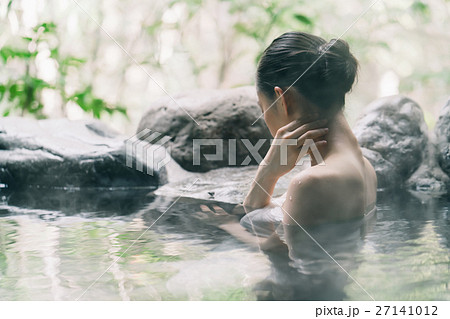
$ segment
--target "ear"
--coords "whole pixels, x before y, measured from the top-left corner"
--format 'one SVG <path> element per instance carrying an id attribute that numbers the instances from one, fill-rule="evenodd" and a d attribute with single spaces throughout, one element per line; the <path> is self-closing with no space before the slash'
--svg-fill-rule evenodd
<path id="1" fill-rule="evenodd" d="M 274 89 L 274 90 L 276 97 L 277 105 L 278 103 L 281 105 L 281 109 L 287 117 L 288 115 L 288 103 L 286 94 L 284 94 L 288 92 L 284 92 L 280 87 L 276 86 Z"/>

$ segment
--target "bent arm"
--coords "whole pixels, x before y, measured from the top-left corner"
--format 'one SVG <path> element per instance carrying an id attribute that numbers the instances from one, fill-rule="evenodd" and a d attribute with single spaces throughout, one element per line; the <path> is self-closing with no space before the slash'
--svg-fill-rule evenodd
<path id="1" fill-rule="evenodd" d="M 274 189 L 279 177 L 272 173 L 268 167 L 261 164 L 258 168 L 257 173 L 252 183 L 250 190 L 245 199 L 243 203 L 244 208 L 247 214 L 248 213 L 253 210 L 265 207 L 271 204 L 271 200 Z"/>
<path id="2" fill-rule="evenodd" d="M 259 248 L 266 251 L 273 250 L 286 246 L 276 233 L 274 233 L 270 236 L 266 238 L 262 238 L 254 235 L 243 229 L 241 225 L 237 223 L 231 223 L 227 224 L 223 224 L 218 227 L 222 229 L 240 241 L 245 243 L 255 248 Z"/>
<path id="3" fill-rule="evenodd" d="M 326 124 L 327 120 L 319 120 L 307 123 L 297 120 L 295 120 L 278 129 L 275 138 L 276 143 L 272 143 L 262 163 L 259 165 L 257 173 L 249 192 L 243 204 L 246 211 L 261 208 L 269 205 L 276 183 L 280 177 L 292 170 L 295 166 L 301 153 L 301 149 L 305 143 L 310 139 L 317 140 L 318 145 L 322 145 L 325 141 L 320 140 L 328 133 L 328 128 L 321 128 Z"/>

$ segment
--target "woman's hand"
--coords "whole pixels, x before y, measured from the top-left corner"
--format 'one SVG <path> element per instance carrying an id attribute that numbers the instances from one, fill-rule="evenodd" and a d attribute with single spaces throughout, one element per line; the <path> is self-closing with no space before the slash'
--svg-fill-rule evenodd
<path id="1" fill-rule="evenodd" d="M 244 208 L 247 213 L 253 210 L 270 205 L 272 196 L 276 183 L 280 177 L 294 168 L 299 158 L 300 153 L 303 146 L 308 139 L 312 139 L 319 148 L 323 146 L 327 143 L 322 139 L 329 131 L 323 126 L 328 122 L 325 120 L 317 120 L 313 122 L 304 122 L 294 121 L 286 125 L 278 130 L 275 137 L 276 142 L 272 144 L 262 163 L 259 166 L 255 177 L 248 193 L 243 203 Z"/>
<path id="2" fill-rule="evenodd" d="M 313 140 L 318 147 L 325 146 L 326 142 L 323 138 L 328 132 L 328 128 L 324 127 L 328 121 L 324 119 L 307 123 L 296 120 L 280 128 L 277 132 L 273 142 L 269 150 L 260 166 L 265 166 L 264 170 L 267 170 L 268 174 L 276 178 L 283 176 L 294 168 L 299 158 L 302 148 L 308 140 Z"/>
<path id="3" fill-rule="evenodd" d="M 215 204 L 211 204 L 207 205 L 202 203 L 200 206 L 200 211 L 195 212 L 194 215 L 200 219 L 207 224 L 213 225 L 219 227 L 224 224 L 235 223 L 239 224 L 239 219 L 238 215 L 230 214 L 221 207 Z"/>

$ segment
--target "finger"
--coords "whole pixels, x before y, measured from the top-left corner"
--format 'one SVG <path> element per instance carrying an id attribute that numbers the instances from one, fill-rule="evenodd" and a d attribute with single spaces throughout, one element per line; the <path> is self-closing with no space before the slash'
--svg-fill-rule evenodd
<path id="1" fill-rule="evenodd" d="M 322 119 L 320 120 L 304 124 L 300 126 L 291 132 L 286 138 L 298 138 L 307 132 L 311 130 L 322 128 L 327 124 L 327 120 L 326 119 Z"/>
<path id="2" fill-rule="evenodd" d="M 305 141 L 309 139 L 312 140 L 316 139 L 325 135 L 328 133 L 328 128 L 323 128 L 321 129 L 309 130 L 299 138 L 298 139 L 298 144 L 297 142 L 298 147 L 302 146 L 305 142 Z"/>
<path id="3" fill-rule="evenodd" d="M 318 137 L 313 139 L 314 142 L 317 143 L 315 142 L 325 141 L 326 135 L 322 135 L 324 136 L 320 136 Z"/>
<path id="4" fill-rule="evenodd" d="M 200 211 L 196 211 L 198 212 L 194 212 L 193 216 L 194 214 L 194 216 L 199 218 L 203 220 L 204 220 L 208 219 L 209 215 L 204 212 Z"/>
<path id="5" fill-rule="evenodd" d="M 213 207 L 215 211 L 215 213 L 219 214 L 220 215 L 228 215 L 228 214 L 224 209 L 217 205 L 213 205 Z"/>
<path id="6" fill-rule="evenodd" d="M 279 136 L 296 129 L 296 128 L 302 124 L 299 120 L 295 120 L 282 127 L 277 130 L 277 135 Z"/>
<path id="7" fill-rule="evenodd" d="M 202 205 L 201 203 L 200 208 L 203 212 L 211 212 L 211 209 L 207 206 L 203 204 Z"/>
<path id="8" fill-rule="evenodd" d="M 319 120 L 319 115 L 317 114 L 312 114 L 312 115 L 299 119 L 293 121 L 280 128 L 280 130 L 285 132 L 292 131 L 300 126 L 313 121 Z"/>
<path id="9" fill-rule="evenodd" d="M 212 213 L 214 215 L 220 215 L 220 214 L 216 209 L 217 206 L 215 205 L 209 205 L 211 206 L 207 206 L 209 210 L 209 213 Z"/>
<path id="10" fill-rule="evenodd" d="M 316 142 L 315 143 L 318 148 L 319 148 L 323 147 L 327 145 L 327 141 L 325 140 L 321 140 Z"/>

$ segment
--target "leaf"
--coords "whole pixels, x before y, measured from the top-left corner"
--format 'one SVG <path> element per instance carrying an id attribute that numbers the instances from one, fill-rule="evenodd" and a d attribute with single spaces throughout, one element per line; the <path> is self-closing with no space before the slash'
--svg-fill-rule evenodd
<path id="1" fill-rule="evenodd" d="M 50 57 L 54 59 L 58 59 L 59 55 L 59 49 L 60 48 L 56 47 L 50 50 Z"/>
<path id="2" fill-rule="evenodd" d="M 88 86 L 83 90 L 67 98 L 80 106 L 85 112 L 91 113 L 96 118 L 101 118 L 101 115 L 105 112 L 111 115 L 117 112 L 123 115 L 128 119 L 126 108 L 119 106 L 110 106 L 107 102 L 102 99 L 97 97 L 93 94 L 92 87 Z"/>
<path id="3" fill-rule="evenodd" d="M 0 85 L 0 101 L 2 100 L 6 91 L 6 89 L 5 85 Z"/>
<path id="4" fill-rule="evenodd" d="M 96 98 L 93 101 L 91 108 L 92 110 L 93 116 L 96 118 L 100 118 L 101 113 L 104 109 L 105 108 L 104 103 L 104 101 L 100 99 Z"/>
<path id="5" fill-rule="evenodd" d="M 430 18 L 430 9 L 429 5 L 419 0 L 420 1 L 414 1 L 414 2 L 411 6 L 412 11 L 416 13 L 426 20 L 429 20 Z"/>
<path id="6" fill-rule="evenodd" d="M 47 82 L 39 78 L 31 77 L 28 79 L 30 84 L 34 89 L 38 89 L 39 91 L 45 88 L 52 88 L 52 85 L 51 85 Z"/>
<path id="7" fill-rule="evenodd" d="M 294 18 L 300 22 L 305 25 L 312 26 L 313 24 L 313 20 L 306 16 L 301 14 L 294 14 Z"/>
<path id="8" fill-rule="evenodd" d="M 423 13 L 428 11 L 429 10 L 429 6 L 421 1 L 415 1 L 411 6 L 411 7 L 413 10 L 414 11 Z"/>
<path id="9" fill-rule="evenodd" d="M 9 98 L 8 96 L 9 101 L 12 101 L 17 97 L 23 92 L 24 92 L 24 87 L 23 83 L 13 83 L 9 88 Z"/>
<path id="10" fill-rule="evenodd" d="M 26 110 L 29 112 L 32 114 L 33 114 L 37 113 L 43 109 L 43 104 L 38 102 L 39 101 L 34 100 L 30 105 L 28 109 Z"/>
<path id="11" fill-rule="evenodd" d="M 259 39 L 260 37 L 258 33 L 258 31 L 249 29 L 245 24 L 239 22 L 234 25 L 234 29 L 238 32 L 245 35 L 255 39 Z"/>
<path id="12" fill-rule="evenodd" d="M 117 106 L 115 110 L 120 113 L 124 115 L 124 116 L 128 118 L 127 110 L 126 108 L 121 106 Z"/>
<path id="13" fill-rule="evenodd" d="M 69 56 L 60 61 L 60 64 L 67 66 L 73 66 L 78 67 L 85 63 L 86 61 L 85 59 L 73 57 L 74 56 Z"/>
<path id="14" fill-rule="evenodd" d="M 55 33 L 57 28 L 55 23 L 51 22 L 42 23 L 42 24 L 37 26 L 32 30 L 37 33 L 37 31 L 38 33 L 41 29 L 43 33 Z"/>
<path id="15" fill-rule="evenodd" d="M 151 35 L 155 34 L 156 31 L 162 26 L 163 22 L 160 20 L 146 27 L 145 29 L 148 34 Z"/>
<path id="16" fill-rule="evenodd" d="M 68 98 L 70 99 L 67 100 L 70 100 L 74 102 L 79 105 L 82 110 L 86 112 L 90 111 L 89 110 L 87 105 L 85 101 L 85 93 L 83 92 L 74 95 Z"/>
<path id="17" fill-rule="evenodd" d="M 379 42 L 374 43 L 380 47 L 384 48 L 385 49 L 390 50 L 390 48 L 387 42 L 381 41 L 377 41 Z"/>
<path id="18" fill-rule="evenodd" d="M 29 60 L 31 58 L 36 56 L 37 52 L 30 53 L 29 51 L 22 50 L 18 49 L 14 49 L 10 47 L 4 47 L 0 49 L 0 55 L 5 64 L 7 62 L 9 58 L 20 58 L 25 60 Z"/>

